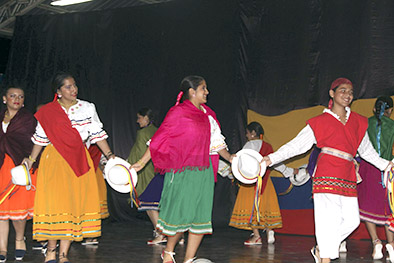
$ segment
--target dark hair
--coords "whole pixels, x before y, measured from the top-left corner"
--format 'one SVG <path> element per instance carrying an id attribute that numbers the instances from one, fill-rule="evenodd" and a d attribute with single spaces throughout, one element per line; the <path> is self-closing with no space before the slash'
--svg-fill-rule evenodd
<path id="1" fill-rule="evenodd" d="M 143 107 L 145 108 L 141 108 L 137 113 L 142 116 L 146 116 L 148 117 L 150 122 L 153 122 L 154 120 L 154 115 L 153 111 L 149 108 Z"/>
<path id="2" fill-rule="evenodd" d="M 58 89 L 60 89 L 64 84 L 64 80 L 69 78 L 73 78 L 73 77 L 70 73 L 64 72 L 59 72 L 57 73 L 56 73 L 52 80 L 52 88 L 54 93 L 56 93 Z"/>
<path id="3" fill-rule="evenodd" d="M 19 89 L 23 91 L 24 94 L 25 92 L 24 88 L 20 86 L 16 86 L 10 85 L 11 86 L 7 86 L 3 91 L 3 96 L 6 96 L 9 90 L 13 88 L 15 89 Z"/>
<path id="4" fill-rule="evenodd" d="M 189 89 L 191 88 L 195 90 L 196 90 L 199 85 L 204 81 L 205 81 L 203 77 L 199 76 L 192 75 L 184 78 L 181 82 L 180 86 L 180 90 L 184 92 L 183 93 L 181 101 L 184 101 L 185 99 L 189 99 Z"/>
<path id="5" fill-rule="evenodd" d="M 384 111 L 390 108 L 393 108 L 393 101 L 391 97 L 389 96 L 379 96 L 376 101 L 374 106 L 375 112 L 374 110 L 374 114 L 378 121 L 378 125 L 381 125 L 381 117 L 384 113 Z"/>
<path id="6" fill-rule="evenodd" d="M 255 132 L 257 136 L 264 135 L 264 130 L 262 126 L 257 122 L 252 122 L 247 125 L 247 130 L 250 132 L 255 131 Z"/>

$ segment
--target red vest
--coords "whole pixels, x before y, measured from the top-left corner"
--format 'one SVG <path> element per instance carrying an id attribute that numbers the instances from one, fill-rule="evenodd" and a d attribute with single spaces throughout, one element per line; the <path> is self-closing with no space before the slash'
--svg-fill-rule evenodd
<path id="1" fill-rule="evenodd" d="M 313 131 L 317 142 L 317 147 L 321 148 L 326 147 L 331 147 L 355 156 L 358 148 L 365 134 L 368 127 L 368 122 L 366 118 L 352 111 L 347 122 L 344 126 L 338 119 L 328 113 L 324 113 L 307 121 Z M 320 153 L 317 162 L 316 170 L 313 180 L 313 193 L 330 193 L 348 196 L 357 196 L 355 168 L 353 162 L 337 157 L 331 155 Z"/>

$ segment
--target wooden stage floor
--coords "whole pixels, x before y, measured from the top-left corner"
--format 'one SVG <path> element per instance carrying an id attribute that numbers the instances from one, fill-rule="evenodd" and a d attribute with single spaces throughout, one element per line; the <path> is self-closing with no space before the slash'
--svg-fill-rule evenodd
<path id="1" fill-rule="evenodd" d="M 311 247 L 316 243 L 313 236 L 300 236 L 279 234 L 275 235 L 276 240 L 274 244 L 267 244 L 265 232 L 263 236 L 263 245 L 248 247 L 243 245 L 243 241 L 248 238 L 249 232 L 227 227 L 215 228 L 212 236 L 205 236 L 197 254 L 198 258 L 209 258 L 212 262 L 223 263 L 251 263 L 255 262 L 264 263 L 271 263 L 314 262 L 310 252 Z M 98 246 L 84 246 L 76 242 L 72 244 L 69 254 L 69 258 L 72 263 L 82 262 L 91 263 L 132 263 L 136 262 L 151 263 L 161 263 L 160 254 L 165 245 L 147 246 L 146 241 L 152 237 L 152 225 L 147 221 L 143 220 L 121 223 L 108 219 L 103 222 L 103 233 Z M 386 259 L 380 260 L 371 260 L 372 246 L 371 241 L 363 240 L 348 240 L 347 245 L 348 252 L 341 254 L 340 258 L 331 262 L 345 263 L 386 262 Z M 44 262 L 44 257 L 40 252 L 31 250 L 33 243 L 31 236 L 31 222 L 28 222 L 26 233 L 28 250 L 23 262 L 38 263 Z M 13 262 L 14 248 L 14 234 L 11 226 L 9 241 L 8 262 Z M 186 245 L 176 246 L 176 257 L 177 263 L 182 263 Z"/>

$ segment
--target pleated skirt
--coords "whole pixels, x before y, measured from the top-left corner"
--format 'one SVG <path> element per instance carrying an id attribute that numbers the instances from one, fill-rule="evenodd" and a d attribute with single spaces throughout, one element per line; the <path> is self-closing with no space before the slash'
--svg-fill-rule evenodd
<path id="1" fill-rule="evenodd" d="M 388 199 L 386 195 L 386 189 L 382 185 L 382 178 L 380 170 L 365 161 L 361 161 L 359 169 L 359 173 L 363 180 L 360 184 L 357 185 L 358 198 L 360 215 L 360 219 L 364 221 L 370 222 L 379 225 L 384 225 L 388 219 L 392 217 Z"/>
<path id="2" fill-rule="evenodd" d="M 211 220 L 212 212 L 214 188 L 214 179 L 212 165 L 208 169 L 202 170 L 186 170 L 182 172 L 165 174 L 163 189 L 159 207 L 160 211 L 157 229 L 166 235 L 173 236 L 177 233 L 188 231 L 194 234 L 212 234 L 212 224 Z"/>
<path id="3" fill-rule="evenodd" d="M 91 169 L 85 174 L 79 177 L 76 176 L 71 168 L 68 164 L 52 145 L 48 145 L 44 150 L 41 157 L 37 177 L 37 187 L 35 201 L 33 223 L 33 238 L 39 241 L 48 240 L 63 240 L 82 241 L 83 238 L 93 238 L 101 235 L 101 216 L 98 186 L 93 163 L 87 150 L 86 153 Z"/>
<path id="4" fill-rule="evenodd" d="M 260 221 L 257 220 L 257 209 L 253 209 L 255 190 L 255 185 L 240 185 L 235 204 L 233 210 L 229 225 L 236 228 L 248 230 L 252 230 L 252 228 L 261 229 L 273 229 L 282 227 L 282 220 L 276 192 L 273 184 L 271 178 L 268 178 L 266 186 L 263 193 L 260 196 L 260 202 L 259 209 Z"/>
<path id="5" fill-rule="evenodd" d="M 159 209 L 159 204 L 161 197 L 163 187 L 164 179 L 164 175 L 162 174 L 157 174 L 150 182 L 143 193 L 139 196 L 139 204 L 138 211 L 142 211 L 153 210 L 158 211 Z"/>
<path id="6" fill-rule="evenodd" d="M 96 171 L 96 176 L 98 187 L 99 195 L 100 211 L 101 219 L 105 219 L 109 217 L 110 215 L 108 211 L 107 194 L 107 188 L 105 180 L 103 174 L 102 170 L 98 167 Z"/>
<path id="7" fill-rule="evenodd" d="M 33 215 L 34 200 L 35 194 L 35 188 L 33 187 L 27 191 L 25 186 L 19 186 L 17 185 L 12 191 L 4 200 L 0 207 L 0 220 L 18 220 L 31 219 Z M 14 185 L 12 182 L 11 169 L 15 167 L 15 165 L 11 158 L 5 153 L 4 163 L 0 169 L 0 199 L 3 199 L 6 195 L 12 188 Z M 36 185 L 36 172 L 32 174 L 32 169 L 30 172 L 33 185 Z"/>

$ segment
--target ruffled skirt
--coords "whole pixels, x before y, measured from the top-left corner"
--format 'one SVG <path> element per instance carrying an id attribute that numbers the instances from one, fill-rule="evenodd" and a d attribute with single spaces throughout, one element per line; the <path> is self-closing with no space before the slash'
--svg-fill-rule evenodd
<path id="1" fill-rule="evenodd" d="M 260 203 L 259 207 L 260 223 L 257 219 L 257 211 L 253 208 L 255 192 L 255 185 L 245 185 L 241 184 L 238 192 L 229 225 L 236 228 L 248 230 L 252 230 L 252 228 L 261 229 L 273 229 L 282 227 L 282 220 L 276 192 L 270 177 L 268 178 L 266 186 L 262 195 L 260 195 Z M 252 220 L 251 220 L 252 210 L 253 212 Z"/>
<path id="2" fill-rule="evenodd" d="M 37 188 L 35 202 L 35 207 L 33 221 L 33 238 L 39 241 L 48 240 L 65 240 L 80 241 L 84 238 L 93 238 L 101 235 L 101 216 L 98 186 L 93 163 L 87 150 L 86 151 L 90 168 L 87 173 L 79 177 L 76 176 L 70 166 L 51 144 L 44 149 L 41 158 L 37 178 Z"/>
<path id="3" fill-rule="evenodd" d="M 211 221 L 214 189 L 214 179 L 212 165 L 207 169 L 203 170 L 186 170 L 175 174 L 171 173 L 166 173 L 165 175 L 162 196 L 161 195 L 159 218 L 157 226 L 158 230 L 164 234 L 173 237 L 176 233 L 188 231 L 194 234 L 212 234 L 212 225 Z"/>
<path id="4" fill-rule="evenodd" d="M 5 199 L 0 206 L 0 220 L 18 220 L 31 219 L 33 215 L 33 210 L 35 194 L 35 187 L 32 187 L 31 190 L 26 190 L 26 186 L 19 186 L 17 185 L 12 191 Z M 5 153 L 4 163 L 0 169 L 0 199 L 3 199 L 7 193 L 11 190 L 14 185 L 12 182 L 11 169 L 15 167 L 15 165 L 11 158 Z M 32 182 L 33 185 L 36 185 L 36 175 L 37 171 L 34 173 L 30 170 Z"/>

